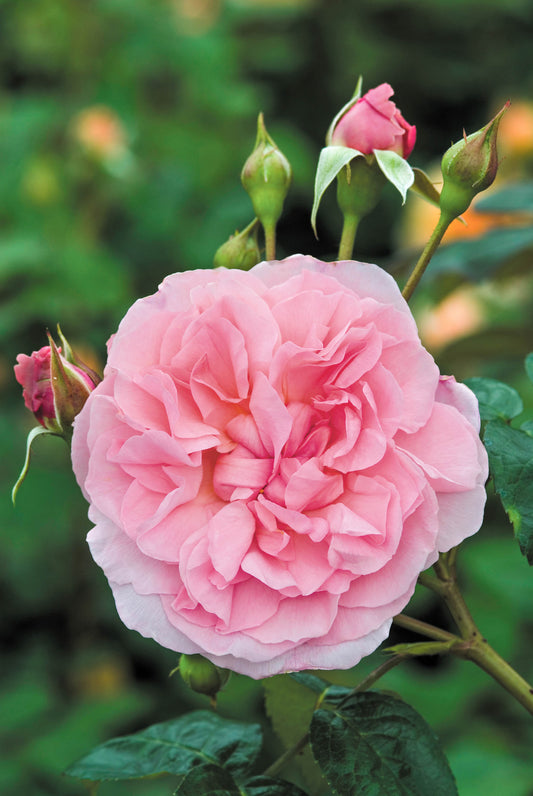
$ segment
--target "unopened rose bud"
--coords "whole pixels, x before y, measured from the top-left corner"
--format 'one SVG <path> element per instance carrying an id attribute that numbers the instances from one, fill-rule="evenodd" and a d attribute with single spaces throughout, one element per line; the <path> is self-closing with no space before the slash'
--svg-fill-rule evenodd
<path id="1" fill-rule="evenodd" d="M 223 244 L 218 249 L 215 254 L 213 264 L 215 268 L 222 267 L 233 269 L 249 270 L 260 261 L 261 257 L 257 239 L 257 224 L 258 220 L 254 219 L 252 223 L 241 232 L 237 232 L 233 235 Z"/>
<path id="2" fill-rule="evenodd" d="M 226 684 L 230 675 L 230 671 L 217 666 L 199 654 L 192 654 L 190 655 L 182 654 L 180 658 L 178 669 L 184 681 L 190 688 L 198 693 L 207 695 L 214 699 L 216 695 Z"/>
<path id="3" fill-rule="evenodd" d="M 495 179 L 498 167 L 497 139 L 498 127 L 502 116 L 509 105 L 508 102 L 497 115 L 482 129 L 460 140 L 447 150 L 442 160 L 443 187 L 440 198 L 440 207 L 442 212 L 449 217 L 454 218 L 465 212 L 476 195 L 490 186 Z"/>
<path id="4" fill-rule="evenodd" d="M 265 228 L 270 228 L 275 226 L 282 212 L 283 204 L 291 183 L 292 171 L 289 162 L 279 149 L 268 133 L 264 124 L 263 113 L 258 118 L 257 138 L 254 150 L 245 163 L 241 175 L 241 179 L 243 186 L 251 198 L 255 214 Z"/>
<path id="5" fill-rule="evenodd" d="M 17 364 L 14 369 L 16 379 L 23 388 L 23 396 L 25 404 L 44 428 L 57 435 L 69 437 L 74 418 L 82 408 L 88 396 L 98 382 L 98 377 L 80 364 L 63 355 L 54 342 L 48 334 L 50 344 L 32 353 L 31 357 L 21 353 L 17 357 Z M 69 346 L 67 351 L 73 356 Z"/>

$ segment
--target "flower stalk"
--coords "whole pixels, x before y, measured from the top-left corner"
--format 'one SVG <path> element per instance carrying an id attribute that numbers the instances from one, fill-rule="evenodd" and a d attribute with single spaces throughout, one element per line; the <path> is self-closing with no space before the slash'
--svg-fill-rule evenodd
<path id="1" fill-rule="evenodd" d="M 474 663 L 482 669 L 514 697 L 529 713 L 533 715 L 533 689 L 489 644 L 477 627 L 457 583 L 455 566 L 457 549 L 455 548 L 447 553 L 442 554 L 434 566 L 436 577 L 424 572 L 419 578 L 419 582 L 439 594 L 445 602 L 460 633 L 456 636 L 429 624 L 401 614 L 394 618 L 395 624 L 418 633 L 426 637 L 440 641 L 449 640 L 449 652 L 459 657 Z"/>

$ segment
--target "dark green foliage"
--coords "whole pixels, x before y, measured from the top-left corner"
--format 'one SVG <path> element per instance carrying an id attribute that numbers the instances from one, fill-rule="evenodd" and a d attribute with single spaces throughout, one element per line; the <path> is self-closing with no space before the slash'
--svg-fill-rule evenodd
<path id="1" fill-rule="evenodd" d="M 311 726 L 311 742 L 314 755 L 335 792 L 341 796 L 456 796 L 457 791 L 454 779 L 443 752 L 432 730 L 413 708 L 396 698 L 375 692 L 366 692 L 352 697 L 336 710 L 319 710 L 315 712 Z"/>
<path id="2" fill-rule="evenodd" d="M 200 764 L 225 769 L 229 772 L 242 777 L 254 763 L 261 746 L 261 732 L 258 726 L 223 720 L 215 714 L 205 711 L 195 711 L 177 719 L 154 725 L 132 735 L 113 739 L 101 745 L 67 769 L 66 773 L 74 777 L 95 781 L 128 779 L 149 776 L 156 773 L 186 774 L 194 766 Z"/>
<path id="3" fill-rule="evenodd" d="M 515 429 L 498 420 L 487 422 L 484 434 L 484 442 L 489 455 L 490 466 L 495 488 L 509 517 L 522 552 L 533 566 L 533 437 L 521 429 Z"/>
<path id="4" fill-rule="evenodd" d="M 517 391 L 511 387 L 495 379 L 474 377 L 463 382 L 475 393 L 479 403 L 480 416 L 482 420 L 491 420 L 498 419 L 508 420 L 520 414 L 523 410 L 523 403 Z"/>

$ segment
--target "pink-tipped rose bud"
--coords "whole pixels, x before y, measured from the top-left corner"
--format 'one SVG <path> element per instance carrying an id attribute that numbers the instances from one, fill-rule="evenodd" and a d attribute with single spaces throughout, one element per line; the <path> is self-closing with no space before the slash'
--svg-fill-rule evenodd
<path id="1" fill-rule="evenodd" d="M 394 92 L 390 84 L 384 83 L 366 93 L 341 117 L 332 131 L 330 144 L 353 148 L 364 154 L 370 154 L 375 150 L 386 150 L 395 152 L 405 159 L 409 156 L 414 147 L 416 138 L 416 127 L 407 123 L 396 106 L 390 99 Z"/>
<path id="2" fill-rule="evenodd" d="M 93 373 L 80 367 L 81 363 L 68 360 L 57 347 L 49 334 L 50 345 L 42 347 L 39 351 L 34 351 L 30 357 L 22 353 L 17 356 L 17 364 L 14 369 L 16 379 L 23 388 L 23 396 L 26 407 L 31 411 L 42 426 L 52 432 L 63 436 L 70 435 L 73 419 L 83 406 L 87 398 L 98 382 L 98 377 Z"/>

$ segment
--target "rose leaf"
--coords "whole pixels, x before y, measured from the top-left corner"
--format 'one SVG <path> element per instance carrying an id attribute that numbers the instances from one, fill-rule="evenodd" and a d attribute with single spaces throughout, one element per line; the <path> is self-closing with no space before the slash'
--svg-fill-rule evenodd
<path id="1" fill-rule="evenodd" d="M 307 796 L 304 791 L 292 783 L 286 781 L 263 776 L 254 777 L 239 787 L 229 772 L 220 766 L 208 764 L 193 767 L 182 780 L 174 796 L 223 796 Z"/>
<path id="2" fill-rule="evenodd" d="M 237 777 L 245 776 L 257 758 L 261 747 L 262 739 L 260 726 L 227 720 L 207 711 L 194 711 L 178 718 L 153 725 L 132 735 L 115 738 L 98 746 L 66 770 L 66 775 L 92 781 L 121 780 L 146 777 L 157 773 L 186 774 L 194 767 L 203 764 L 221 767 Z"/>
<path id="3" fill-rule="evenodd" d="M 412 707 L 394 697 L 376 692 L 364 692 L 353 696 L 337 710 L 316 710 L 311 724 L 311 744 L 314 755 L 335 793 L 345 796 L 367 793 L 377 796 L 458 796 L 454 778 L 444 754 L 432 730 Z"/>
<path id="4" fill-rule="evenodd" d="M 474 392 L 478 400 L 481 420 L 492 420 L 500 418 L 504 420 L 508 420 L 517 416 L 523 411 L 523 403 L 517 391 L 504 383 L 491 378 L 474 377 L 463 382 Z"/>
<path id="5" fill-rule="evenodd" d="M 533 566 L 533 438 L 526 430 L 513 428 L 500 420 L 492 420 L 487 423 L 484 435 L 484 443 L 488 453 L 490 470 L 494 480 L 494 487 L 512 524 L 521 552 Z"/>

